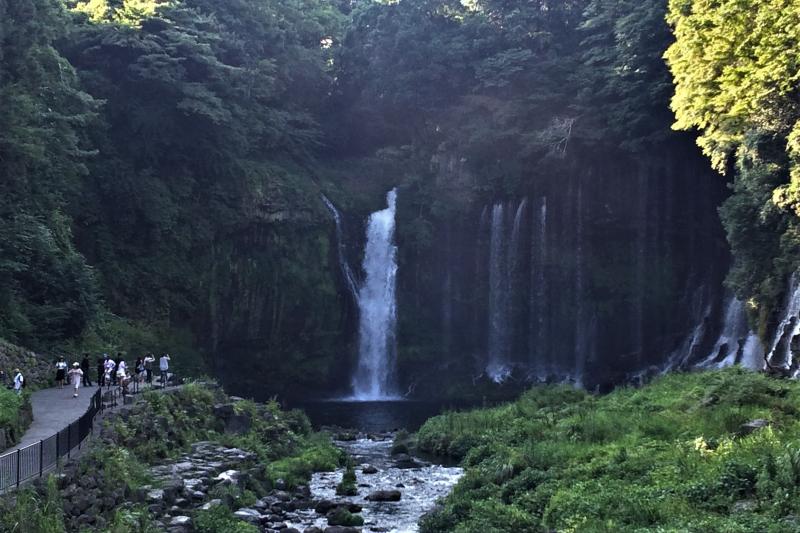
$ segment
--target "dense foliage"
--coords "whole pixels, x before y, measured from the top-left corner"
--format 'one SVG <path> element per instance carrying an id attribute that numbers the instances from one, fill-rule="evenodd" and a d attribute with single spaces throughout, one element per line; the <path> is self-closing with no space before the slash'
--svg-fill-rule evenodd
<path id="1" fill-rule="evenodd" d="M 675 81 L 675 94 L 671 102 L 677 118 L 675 128 L 700 130 L 698 142 L 716 169 L 734 175 L 733 194 L 723 207 L 722 215 L 734 253 L 735 264 L 731 277 L 732 286 L 758 310 L 764 326 L 779 305 L 787 277 L 796 270 L 800 254 L 798 235 L 798 194 L 800 179 L 800 111 L 797 88 L 800 77 L 796 48 L 800 33 L 800 6 L 787 0 L 709 2 L 674 0 L 669 2 L 669 20 L 677 40 L 665 54 Z"/>
<path id="2" fill-rule="evenodd" d="M 521 531 L 706 531 L 710 532 L 797 531 L 798 465 L 800 386 L 735 369 L 720 372 L 673 375 L 637 390 L 627 388 L 599 398 L 567 387 L 534 388 L 514 403 L 493 409 L 447 414 L 429 420 L 421 429 L 417 439 L 422 450 L 463 459 L 466 473 L 442 508 L 423 521 L 423 532 Z M 767 420 L 769 425 L 751 433 L 741 426 L 755 419 Z"/>
<path id="3" fill-rule="evenodd" d="M 424 265 L 436 262 L 443 238 L 462 216 L 493 200 L 531 196 L 539 185 L 579 169 L 608 175 L 619 171 L 611 161 L 662 168 L 669 159 L 685 159 L 684 137 L 669 131 L 671 82 L 664 52 L 674 75 L 676 128 L 701 130 L 700 143 L 718 169 L 732 171 L 735 191 L 721 212 L 737 262 L 729 279 L 739 296 L 758 306 L 766 329 L 797 261 L 796 63 L 791 53 L 798 11 L 786 1 L 713 3 L 684 0 L 589 0 L 510 2 L 495 0 L 404 0 L 397 2 L 310 0 L 267 2 L 260 0 L 1 0 L 0 5 L 0 329 L 0 336 L 40 349 L 177 353 L 181 371 L 217 373 L 227 380 L 283 394 L 342 388 L 352 362 L 354 313 L 336 271 L 332 222 L 319 198 L 323 191 L 356 218 L 377 207 L 390 184 L 403 188 L 398 227 L 400 247 L 399 328 L 401 367 L 428 362 L 441 353 L 438 296 L 442 282 Z M 618 294 L 618 300 L 598 303 L 610 315 L 628 294 L 626 266 L 610 262 L 608 270 L 593 272 L 588 291 Z M 673 289 L 656 287 L 675 301 Z"/>

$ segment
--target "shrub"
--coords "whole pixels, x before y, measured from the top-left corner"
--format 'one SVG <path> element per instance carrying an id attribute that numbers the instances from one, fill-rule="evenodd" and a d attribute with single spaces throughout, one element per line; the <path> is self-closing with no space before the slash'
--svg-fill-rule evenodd
<path id="1" fill-rule="evenodd" d="M 261 530 L 255 526 L 240 520 L 235 517 L 230 509 L 222 505 L 218 505 L 211 508 L 212 509 L 198 511 L 195 515 L 193 521 L 194 526 L 198 533 L 217 533 L 221 532 L 230 533 L 257 533 Z"/>

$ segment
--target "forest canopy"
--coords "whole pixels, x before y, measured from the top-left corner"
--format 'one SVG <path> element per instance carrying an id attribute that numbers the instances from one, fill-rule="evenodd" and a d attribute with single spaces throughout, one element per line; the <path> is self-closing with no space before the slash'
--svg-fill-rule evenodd
<path id="1" fill-rule="evenodd" d="M 791 1 L 587 0 L 512 2 L 497 0 L 402 0 L 394 3 L 363 0 L 84 0 L 0 0 L 0 336 L 37 348 L 118 345 L 133 349 L 161 338 L 213 366 L 216 350 L 267 346 L 279 372 L 316 375 L 334 367 L 348 313 L 330 261 L 330 219 L 319 199 L 322 192 L 362 215 L 379 204 L 389 181 L 403 183 L 409 195 L 402 237 L 407 257 L 427 258 L 435 247 L 433 227 L 468 205 L 518 195 L 555 169 L 578 165 L 586 154 L 653 162 L 692 135 L 673 133 L 669 127 L 698 132 L 700 147 L 734 188 L 721 213 L 735 257 L 728 285 L 757 311 L 765 335 L 797 260 L 800 168 L 796 51 L 800 11 Z M 439 182 L 435 162 L 459 153 L 476 183 L 456 194 Z"/>

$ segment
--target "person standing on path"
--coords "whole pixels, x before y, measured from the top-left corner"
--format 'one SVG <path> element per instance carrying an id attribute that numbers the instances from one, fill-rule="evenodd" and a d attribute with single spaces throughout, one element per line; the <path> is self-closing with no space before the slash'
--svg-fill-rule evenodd
<path id="1" fill-rule="evenodd" d="M 170 356 L 166 353 L 161 356 L 159 362 L 161 381 L 161 386 L 165 388 L 167 385 L 168 375 Z"/>
<path id="2" fill-rule="evenodd" d="M 78 398 L 78 391 L 80 387 L 83 376 L 83 372 L 80 368 L 79 362 L 74 362 L 69 372 L 70 380 L 73 386 L 74 390 L 73 398 Z"/>
<path id="3" fill-rule="evenodd" d="M 24 378 L 22 374 L 18 368 L 14 370 L 15 377 L 14 378 L 14 389 L 17 394 L 21 396 L 22 390 L 23 385 L 24 387 Z"/>
<path id="4" fill-rule="evenodd" d="M 112 375 L 113 376 L 116 365 L 115 361 L 106 354 L 105 356 L 104 369 L 104 382 L 106 386 L 111 387 L 114 382 Z"/>
<path id="5" fill-rule="evenodd" d="M 152 353 L 148 353 L 144 359 L 144 365 L 146 376 L 146 382 L 152 386 L 152 367 L 155 361 L 155 358 Z"/>
<path id="6" fill-rule="evenodd" d="M 116 358 L 116 363 L 113 369 L 112 374 L 112 385 L 116 386 L 118 384 L 118 380 L 117 376 L 119 368 L 120 361 L 122 360 L 122 353 L 118 351 Z"/>
<path id="7" fill-rule="evenodd" d="M 91 387 L 92 385 L 89 374 L 90 368 L 90 364 L 88 354 L 84 352 L 84 355 L 80 365 L 80 367 L 83 373 L 83 386 Z"/>
<path id="8" fill-rule="evenodd" d="M 65 374 L 67 370 L 67 364 L 62 356 L 61 355 L 55 365 L 56 371 L 56 375 L 55 379 L 59 387 L 63 389 L 64 385 L 65 378 Z"/>
<path id="9" fill-rule="evenodd" d="M 143 380 L 144 374 L 144 364 L 141 356 L 136 359 L 134 367 L 134 373 L 133 377 L 134 383 L 139 384 Z"/>
<path id="10" fill-rule="evenodd" d="M 105 374 L 104 359 L 98 357 L 97 362 L 98 385 L 102 388 L 105 384 L 104 375 Z"/>

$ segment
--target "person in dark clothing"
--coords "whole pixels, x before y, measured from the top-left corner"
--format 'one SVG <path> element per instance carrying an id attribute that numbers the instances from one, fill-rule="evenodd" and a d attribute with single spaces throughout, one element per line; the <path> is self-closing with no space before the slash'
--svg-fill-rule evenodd
<path id="1" fill-rule="evenodd" d="M 118 382 L 118 378 L 117 374 L 119 370 L 119 366 L 120 362 L 122 359 L 122 353 L 118 351 L 117 356 L 115 362 L 116 363 L 113 370 L 112 375 L 112 385 L 116 386 Z"/>
<path id="2" fill-rule="evenodd" d="M 105 381 L 104 376 L 105 372 L 104 365 L 105 361 L 102 357 L 97 359 L 97 363 L 98 381 L 99 386 L 102 387 L 105 385 Z"/>
<path id="3" fill-rule="evenodd" d="M 148 353 L 145 357 L 143 362 L 146 375 L 146 382 L 152 386 L 152 366 L 155 362 L 155 358 L 152 353 Z"/>
<path id="4" fill-rule="evenodd" d="M 83 372 L 82 378 L 83 386 L 91 387 L 92 385 L 89 374 L 90 366 L 89 358 L 87 353 L 84 353 L 83 358 L 81 362 L 80 367 Z"/>

